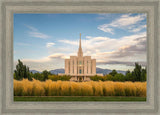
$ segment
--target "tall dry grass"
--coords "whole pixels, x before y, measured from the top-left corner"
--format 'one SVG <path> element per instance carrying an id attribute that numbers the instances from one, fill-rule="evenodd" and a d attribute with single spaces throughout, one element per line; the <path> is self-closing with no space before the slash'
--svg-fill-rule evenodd
<path id="1" fill-rule="evenodd" d="M 146 87 L 147 83 L 145 82 L 116 82 L 108 81 L 102 82 L 103 81 L 96 82 L 98 81 L 80 82 L 61 81 L 56 81 L 48 80 L 44 82 L 42 82 L 38 80 L 29 81 L 26 79 L 24 79 L 21 81 L 14 80 L 14 95 L 17 96 L 146 96 Z"/>

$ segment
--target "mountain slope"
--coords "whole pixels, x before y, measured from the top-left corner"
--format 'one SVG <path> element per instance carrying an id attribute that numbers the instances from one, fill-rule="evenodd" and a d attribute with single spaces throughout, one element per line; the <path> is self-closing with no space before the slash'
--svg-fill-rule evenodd
<path id="1" fill-rule="evenodd" d="M 96 68 L 96 73 L 103 73 L 103 75 L 108 74 L 113 71 L 109 69 Z M 125 74 L 126 71 L 116 70 L 119 74 L 120 73 Z"/>
<path id="2" fill-rule="evenodd" d="M 96 68 L 96 73 L 102 73 L 103 75 L 108 74 L 113 71 L 109 69 Z M 50 71 L 52 74 L 65 73 L 65 70 L 63 69 L 56 69 L 54 70 L 50 70 Z M 36 70 L 30 70 L 30 72 L 35 73 L 42 73 Z M 117 70 L 118 74 L 119 73 L 125 74 L 126 71 Z"/>
<path id="3" fill-rule="evenodd" d="M 101 73 L 105 75 L 105 74 L 109 74 L 112 70 L 108 69 L 96 68 L 96 73 Z M 54 70 L 50 70 L 50 71 L 52 74 L 65 73 L 65 70 L 63 69 L 56 69 Z M 119 73 L 125 74 L 125 71 L 117 70 L 118 74 Z"/>
<path id="4" fill-rule="evenodd" d="M 64 73 L 65 73 L 65 70 L 63 69 L 56 69 L 55 70 L 51 70 L 49 71 L 53 74 Z"/>
<path id="5" fill-rule="evenodd" d="M 32 74 L 37 73 L 42 73 L 40 71 L 34 70 L 30 70 L 30 72 L 34 73 Z"/>

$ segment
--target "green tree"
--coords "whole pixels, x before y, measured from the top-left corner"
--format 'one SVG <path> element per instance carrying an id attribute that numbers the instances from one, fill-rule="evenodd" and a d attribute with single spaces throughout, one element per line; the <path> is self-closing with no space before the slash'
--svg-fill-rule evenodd
<path id="1" fill-rule="evenodd" d="M 146 69 L 142 69 L 141 76 L 141 81 L 146 81 Z"/>
<path id="2" fill-rule="evenodd" d="M 106 81 L 113 81 L 113 76 L 109 74 L 104 76 L 106 77 Z"/>
<path id="3" fill-rule="evenodd" d="M 132 77 L 134 78 L 134 81 L 146 81 L 146 69 L 142 69 L 141 65 L 140 65 L 137 63 L 135 63 L 135 67 L 132 73 Z"/>
<path id="4" fill-rule="evenodd" d="M 113 77 L 113 81 L 125 81 L 125 76 L 123 74 L 119 73 L 118 73 Z"/>
<path id="5" fill-rule="evenodd" d="M 44 81 L 44 76 L 40 73 L 34 73 L 33 76 L 33 78 L 37 80 Z"/>
<path id="6" fill-rule="evenodd" d="M 18 64 L 16 66 L 16 70 L 14 72 L 14 78 L 17 80 L 22 80 L 24 78 L 28 78 L 28 80 L 32 80 L 32 78 L 30 76 L 29 66 L 28 68 L 25 64 L 24 66 L 23 63 L 19 60 L 18 59 Z"/>
<path id="7" fill-rule="evenodd" d="M 94 75 L 96 76 L 91 76 L 90 79 L 94 81 L 100 81 L 98 80 L 104 81 L 104 78 L 102 76 Z"/>
<path id="8" fill-rule="evenodd" d="M 131 73 L 130 70 L 127 70 L 125 74 L 126 75 L 129 73 Z"/>
<path id="9" fill-rule="evenodd" d="M 108 73 L 113 76 L 114 76 L 118 73 L 117 72 L 114 68 L 114 70 L 112 70 L 112 72 Z"/>
<path id="10" fill-rule="evenodd" d="M 48 79 L 48 75 L 52 75 L 51 74 L 49 71 L 45 70 L 42 72 L 43 77 L 43 81 L 47 80 Z"/>
<path id="11" fill-rule="evenodd" d="M 134 75 L 133 77 L 131 72 L 127 72 L 129 73 L 126 73 L 125 77 L 125 81 L 135 81 Z"/>
<path id="12" fill-rule="evenodd" d="M 135 75 L 135 80 L 137 81 L 141 81 L 141 65 L 140 65 L 137 63 L 135 63 L 135 67 L 133 73 L 132 71 L 133 75 L 134 77 Z"/>

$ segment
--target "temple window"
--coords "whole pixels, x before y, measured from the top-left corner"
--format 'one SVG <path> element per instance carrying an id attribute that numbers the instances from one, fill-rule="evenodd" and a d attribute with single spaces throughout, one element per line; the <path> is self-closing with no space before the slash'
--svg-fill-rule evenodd
<path id="1" fill-rule="evenodd" d="M 79 62 L 80 66 L 82 64 L 80 60 Z"/>
<path id="2" fill-rule="evenodd" d="M 81 74 L 82 73 L 80 68 L 79 73 Z"/>

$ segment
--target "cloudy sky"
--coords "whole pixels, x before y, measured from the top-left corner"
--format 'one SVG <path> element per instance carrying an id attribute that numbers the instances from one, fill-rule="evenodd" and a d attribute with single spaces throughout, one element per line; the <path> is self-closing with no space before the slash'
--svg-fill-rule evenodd
<path id="1" fill-rule="evenodd" d="M 69 58 L 70 55 L 77 55 L 79 40 L 79 34 L 82 33 L 82 46 L 83 52 L 85 56 L 91 56 L 96 59 L 96 66 L 102 68 L 108 69 L 125 70 L 132 70 L 135 62 L 138 62 L 145 67 L 146 63 L 146 14 L 130 14 L 125 14 L 14 14 L 14 68 L 18 59 L 22 60 L 24 64 L 30 67 L 30 70 L 38 70 L 38 71 L 59 69 L 60 68 L 64 68 L 64 59 Z"/>

